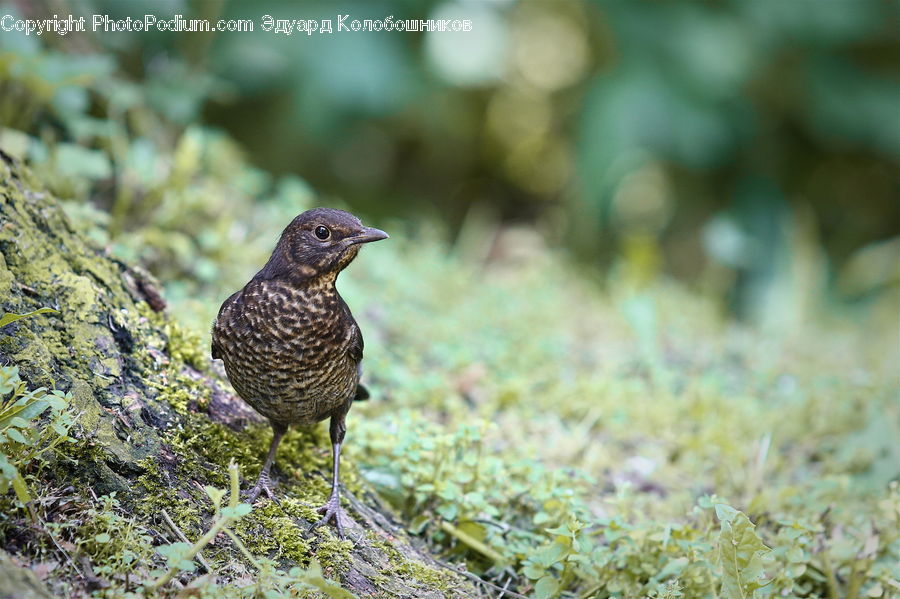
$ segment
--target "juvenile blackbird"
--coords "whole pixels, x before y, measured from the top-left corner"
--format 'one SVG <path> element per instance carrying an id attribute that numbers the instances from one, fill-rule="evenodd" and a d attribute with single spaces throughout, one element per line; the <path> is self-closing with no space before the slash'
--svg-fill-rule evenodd
<path id="1" fill-rule="evenodd" d="M 338 274 L 357 256 L 361 244 L 388 238 L 387 232 L 363 226 L 358 218 L 345 211 L 317 207 L 299 215 L 284 230 L 268 262 L 242 289 L 228 298 L 221 307 L 212 329 L 212 358 L 222 358 L 228 376 L 236 392 L 254 409 L 269 419 L 273 429 L 273 438 L 259 478 L 249 493 L 249 501 L 255 500 L 262 491 L 273 500 L 269 473 L 279 442 L 290 425 L 308 425 L 330 418 L 330 435 L 333 451 L 333 473 L 330 499 L 319 510 L 323 517 L 313 528 L 332 520 L 342 538 L 345 523 L 351 522 L 340 506 L 339 483 L 340 448 L 346 432 L 345 417 L 354 399 L 365 399 L 369 393 L 359 384 L 364 339 L 348 307 L 336 290 L 335 283 Z"/>

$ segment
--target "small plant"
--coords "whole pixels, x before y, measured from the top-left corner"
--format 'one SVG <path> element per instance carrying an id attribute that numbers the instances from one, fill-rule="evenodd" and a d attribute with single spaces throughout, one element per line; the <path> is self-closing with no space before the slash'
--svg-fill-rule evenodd
<path id="1" fill-rule="evenodd" d="M 115 580 L 129 577 L 135 570 L 140 568 L 153 556 L 152 537 L 149 531 L 133 518 L 123 515 L 120 503 L 115 493 L 98 497 L 96 502 L 84 512 L 84 518 L 75 535 L 75 544 L 86 554 L 90 556 L 93 564 L 93 573 L 97 576 Z"/>
<path id="2" fill-rule="evenodd" d="M 5 494 L 11 485 L 21 505 L 28 507 L 32 520 L 38 519 L 30 506 L 32 495 L 20 470 L 60 444 L 69 440 L 68 432 L 75 421 L 68 409 L 71 395 L 58 390 L 48 390 L 43 387 L 28 391 L 25 382 L 21 380 L 18 367 L 0 367 L 0 457 L 0 494 Z M 7 323 L 12 322 L 6 313 L 3 318 Z"/>
<path id="3" fill-rule="evenodd" d="M 197 569 L 193 559 L 221 532 L 226 533 L 251 562 L 256 562 L 229 527 L 252 510 L 252 505 L 239 502 L 239 475 L 237 465 L 233 462 L 229 463 L 230 493 L 228 504 L 223 507 L 221 503 L 227 491 L 206 485 L 204 489 L 212 502 L 216 513 L 216 518 L 205 534 L 193 544 L 185 542 L 177 542 L 157 547 L 158 553 L 167 560 L 168 570 L 147 586 L 148 592 L 154 592 L 165 585 L 181 572 L 192 572 Z"/>
<path id="4" fill-rule="evenodd" d="M 252 505 L 239 502 L 239 471 L 236 463 L 230 462 L 228 469 L 230 483 L 228 503 L 223 506 L 226 490 L 208 486 L 203 487 L 215 509 L 216 515 L 212 525 L 195 543 L 177 542 L 156 547 L 156 551 L 165 559 L 168 569 L 160 574 L 157 579 L 145 586 L 145 594 L 153 595 L 179 574 L 196 570 L 195 557 L 221 533 L 227 535 L 244 556 L 258 572 L 256 590 L 268 597 L 293 597 L 295 592 L 306 590 L 315 590 L 332 599 L 352 599 L 356 597 L 335 583 L 324 578 L 320 565 L 314 560 L 306 570 L 295 566 L 287 573 L 279 571 L 272 560 L 255 558 L 230 527 L 252 511 Z M 206 591 L 215 596 L 231 596 L 232 594 L 217 585 L 211 578 L 203 577 L 192 582 L 192 588 Z"/>

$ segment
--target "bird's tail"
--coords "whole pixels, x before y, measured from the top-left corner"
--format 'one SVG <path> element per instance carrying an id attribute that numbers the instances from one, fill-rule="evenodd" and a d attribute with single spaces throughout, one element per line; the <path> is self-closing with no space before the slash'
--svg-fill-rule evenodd
<path id="1" fill-rule="evenodd" d="M 370 394 L 368 390 L 362 384 L 358 384 L 355 395 L 354 396 L 353 401 L 361 401 L 366 400 L 370 398 Z"/>

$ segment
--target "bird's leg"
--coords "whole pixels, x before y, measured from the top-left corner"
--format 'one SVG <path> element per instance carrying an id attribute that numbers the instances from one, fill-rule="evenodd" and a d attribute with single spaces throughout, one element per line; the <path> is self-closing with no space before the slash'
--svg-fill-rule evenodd
<path id="1" fill-rule="evenodd" d="M 250 503 L 254 502 L 261 492 L 264 492 L 266 496 L 274 501 L 278 502 L 271 488 L 271 482 L 269 473 L 279 443 L 286 431 L 286 427 L 282 425 L 272 422 L 273 435 L 268 454 L 258 479 L 253 488 L 248 491 L 245 499 Z"/>
<path id="2" fill-rule="evenodd" d="M 310 527 L 310 531 L 330 521 L 334 522 L 339 539 L 345 538 L 344 527 L 352 527 L 357 524 L 345 513 L 340 503 L 339 480 L 340 448 L 346 431 L 345 418 L 347 409 L 344 409 L 332 415 L 330 423 L 330 434 L 333 452 L 333 465 L 331 493 L 327 502 L 317 510 L 324 517 Z"/>

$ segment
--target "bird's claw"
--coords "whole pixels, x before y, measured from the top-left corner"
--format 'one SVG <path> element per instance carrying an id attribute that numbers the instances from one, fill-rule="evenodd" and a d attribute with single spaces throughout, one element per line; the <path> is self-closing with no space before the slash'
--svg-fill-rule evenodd
<path id="1" fill-rule="evenodd" d="M 309 532 L 331 521 L 334 522 L 338 538 L 342 540 L 346 538 L 344 532 L 345 527 L 349 528 L 353 528 L 357 526 L 356 522 L 347 515 L 345 510 L 341 507 L 339 495 L 333 494 L 325 504 L 316 510 L 318 513 L 323 514 L 323 517 L 308 528 Z"/>
<path id="2" fill-rule="evenodd" d="M 273 501 L 280 506 L 280 502 L 275 495 L 271 487 L 271 481 L 268 476 L 263 476 L 261 475 L 256 484 L 243 495 L 243 500 L 248 503 L 253 504 L 262 492 L 269 499 Z"/>

